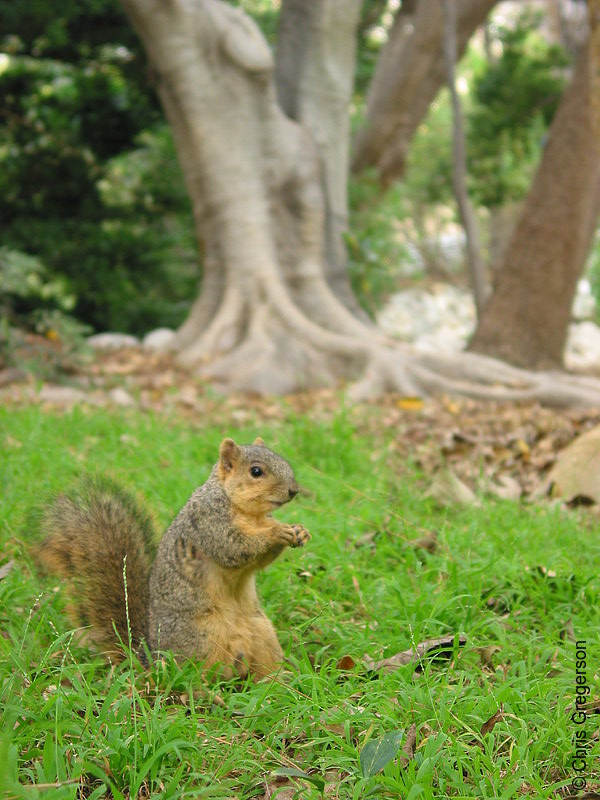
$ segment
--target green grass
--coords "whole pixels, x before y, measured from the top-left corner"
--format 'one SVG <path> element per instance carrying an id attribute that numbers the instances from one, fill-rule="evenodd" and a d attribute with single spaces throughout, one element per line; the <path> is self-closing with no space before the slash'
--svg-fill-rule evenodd
<path id="1" fill-rule="evenodd" d="M 576 727 L 570 718 L 575 696 L 575 646 L 569 631 L 588 643 L 590 685 L 598 669 L 599 542 L 585 516 L 545 506 L 526 506 L 484 499 L 478 507 L 441 511 L 422 495 L 427 478 L 394 457 L 389 429 L 375 442 L 363 436 L 350 410 L 326 421 L 295 417 L 285 409 L 277 422 L 217 428 L 129 413 L 80 410 L 60 415 L 29 409 L 0 411 L 1 563 L 13 557 L 17 564 L 0 582 L 0 795 L 11 798 L 264 797 L 268 788 L 298 786 L 297 797 L 320 798 L 323 780 L 331 797 L 474 798 L 556 797 L 575 775 L 570 764 Z M 34 504 L 70 484 L 82 470 L 105 471 L 144 494 L 164 529 L 197 484 L 204 482 L 225 434 L 245 443 L 258 435 L 292 462 L 300 482 L 311 491 L 278 514 L 282 519 L 301 522 L 314 534 L 306 549 L 287 553 L 258 579 L 265 608 L 274 621 L 290 664 L 276 679 L 242 688 L 222 684 L 216 697 L 193 664 L 160 663 L 146 670 L 128 663 L 113 668 L 76 641 L 64 611 L 61 591 L 55 582 L 38 579 L 26 554 L 28 513 Z M 361 664 L 365 653 L 376 659 L 410 648 L 412 642 L 459 632 L 469 640 L 447 658 L 428 661 L 417 674 L 413 663 L 391 673 L 369 674 Z M 418 748 L 408 766 L 389 756 L 381 772 L 370 776 L 364 746 L 370 740 L 381 747 L 415 722 Z M 437 530 L 441 547 L 432 555 L 405 545 L 425 530 Z M 483 738 L 479 728 L 503 705 L 504 718 Z M 591 783 L 599 754 L 597 741 L 589 751 L 587 778 Z M 308 778 L 275 778 L 276 769 L 300 769 Z M 356 665 L 345 671 L 337 662 L 349 655 Z M 585 726 L 590 740 L 594 726 L 591 714 Z M 489 662 L 481 648 L 497 647 Z"/>

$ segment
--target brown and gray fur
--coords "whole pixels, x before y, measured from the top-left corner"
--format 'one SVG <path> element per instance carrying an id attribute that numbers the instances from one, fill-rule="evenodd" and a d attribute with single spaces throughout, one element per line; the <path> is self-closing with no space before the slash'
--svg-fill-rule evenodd
<path id="1" fill-rule="evenodd" d="M 205 484 L 196 489 L 164 535 L 152 566 L 154 534 L 148 516 L 126 493 L 116 487 L 88 482 L 84 491 L 71 495 L 61 495 L 45 516 L 46 538 L 38 550 L 39 557 L 48 570 L 74 579 L 81 588 L 79 608 L 84 621 L 91 626 L 93 637 L 106 648 L 114 650 L 119 638 L 127 644 L 128 636 L 123 570 L 125 556 L 129 619 L 134 646 L 145 640 L 153 653 L 171 649 L 175 654 L 203 662 L 205 669 L 221 663 L 225 675 L 245 675 L 249 670 L 257 677 L 273 672 L 283 657 L 274 627 L 261 608 L 255 585 L 255 573 L 275 559 L 287 547 L 303 546 L 311 536 L 302 526 L 283 524 L 273 519 L 270 512 L 291 500 L 299 490 L 290 464 L 257 439 L 253 445 L 239 446 L 230 439 L 223 440 L 218 461 Z"/>

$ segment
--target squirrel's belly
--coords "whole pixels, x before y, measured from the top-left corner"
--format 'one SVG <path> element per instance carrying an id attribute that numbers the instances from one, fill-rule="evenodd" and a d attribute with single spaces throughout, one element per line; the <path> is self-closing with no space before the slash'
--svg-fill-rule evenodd
<path id="1" fill-rule="evenodd" d="M 272 673 L 284 658 L 273 625 L 263 613 L 254 609 L 249 613 L 238 606 L 234 608 L 220 608 L 208 614 L 199 615 L 197 621 L 198 631 L 207 649 L 204 659 L 207 666 L 219 663 L 232 668 L 234 674 L 245 675 L 248 670 L 260 676 Z"/>

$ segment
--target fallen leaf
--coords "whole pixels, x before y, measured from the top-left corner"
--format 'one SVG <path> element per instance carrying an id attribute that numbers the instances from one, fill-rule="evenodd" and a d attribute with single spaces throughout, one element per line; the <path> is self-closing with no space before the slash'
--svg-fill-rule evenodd
<path id="1" fill-rule="evenodd" d="M 418 397 L 407 396 L 400 398 L 397 402 L 397 407 L 403 410 L 414 411 L 418 411 L 422 410 L 424 406 L 424 402 L 422 398 Z"/>
<path id="2" fill-rule="evenodd" d="M 423 549 L 430 553 L 435 553 L 438 548 L 438 535 L 437 531 L 431 531 L 424 536 L 414 540 L 409 540 L 406 544 L 410 547 L 416 549 Z"/>
<path id="3" fill-rule="evenodd" d="M 374 550 L 376 546 L 375 540 L 379 532 L 375 530 L 371 530 L 359 537 L 354 543 L 354 547 L 358 549 L 358 548 L 367 546 Z"/>
<path id="4" fill-rule="evenodd" d="M 480 729 L 480 737 L 483 737 L 490 732 L 494 727 L 503 717 L 503 706 L 501 705 L 497 712 L 493 715 L 485 722 L 482 725 Z M 483 749 L 484 745 L 481 738 L 475 738 L 470 741 L 471 746 L 477 746 Z"/>
<path id="5" fill-rule="evenodd" d="M 353 669 L 356 665 L 356 663 L 352 657 L 348 655 L 345 655 L 338 660 L 337 665 L 337 670 L 349 671 Z"/>
<path id="6" fill-rule="evenodd" d="M 405 742 L 402 748 L 402 754 L 399 758 L 399 762 L 402 766 L 406 767 L 408 764 L 414 757 L 416 746 L 416 724 L 412 723 L 405 736 Z"/>
<path id="7" fill-rule="evenodd" d="M 493 715 L 485 722 L 482 725 L 480 731 L 480 735 L 483 736 L 492 731 L 495 726 L 503 717 L 503 706 L 501 705 L 497 712 Z"/>
<path id="8" fill-rule="evenodd" d="M 265 784 L 265 791 L 260 800 L 270 800 L 274 799 L 279 800 L 293 800 L 297 797 L 298 791 L 297 787 L 290 785 L 290 781 L 281 779 L 270 782 Z"/>
<path id="9" fill-rule="evenodd" d="M 577 637 L 575 633 L 573 623 L 570 617 L 565 623 L 559 634 L 561 639 L 565 640 L 569 640 L 575 642 Z"/>
<path id="10" fill-rule="evenodd" d="M 431 657 L 438 655 L 448 656 L 448 652 L 454 650 L 455 641 L 459 647 L 465 645 L 467 640 L 467 636 L 453 634 L 448 636 L 427 640 L 408 650 L 400 652 L 390 657 L 377 661 L 375 661 L 365 654 L 363 661 L 368 670 L 375 671 L 392 672 L 412 662 L 418 662 L 426 656 Z"/>
<path id="11" fill-rule="evenodd" d="M 588 713 L 600 714 L 600 700 L 592 700 L 587 703 L 579 706 L 578 705 L 578 709 L 584 710 Z"/>
<path id="12" fill-rule="evenodd" d="M 0 580 L 3 580 L 10 572 L 14 567 L 16 563 L 14 559 L 13 559 L 0 566 Z"/>
<path id="13" fill-rule="evenodd" d="M 493 656 L 502 649 L 497 645 L 490 645 L 486 647 L 478 648 L 478 651 L 481 659 L 481 663 L 485 666 L 489 667 L 493 669 Z"/>
<path id="14" fill-rule="evenodd" d="M 523 459 L 524 460 L 529 460 L 531 453 L 530 447 L 526 441 L 522 439 L 518 439 L 515 443 L 515 447 L 518 452 Z"/>

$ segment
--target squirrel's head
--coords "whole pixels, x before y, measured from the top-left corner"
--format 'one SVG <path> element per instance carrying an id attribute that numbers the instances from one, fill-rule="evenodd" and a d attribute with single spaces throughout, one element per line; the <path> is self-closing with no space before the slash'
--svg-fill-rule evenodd
<path id="1" fill-rule="evenodd" d="M 286 460 L 266 447 L 262 439 L 257 438 L 252 445 L 239 446 L 229 437 L 221 442 L 217 470 L 218 477 L 232 503 L 247 513 L 259 515 L 265 514 L 292 500 L 299 490 L 292 468 Z"/>

